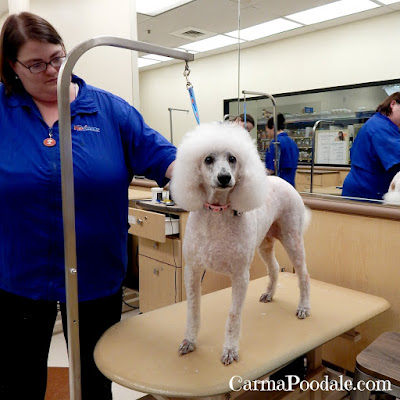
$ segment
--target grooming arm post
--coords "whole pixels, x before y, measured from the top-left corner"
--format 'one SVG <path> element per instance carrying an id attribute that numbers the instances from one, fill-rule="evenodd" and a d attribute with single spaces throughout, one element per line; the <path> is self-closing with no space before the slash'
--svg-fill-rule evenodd
<path id="1" fill-rule="evenodd" d="M 275 175 L 278 175 L 278 157 L 279 143 L 277 140 L 277 122 L 276 103 L 275 98 L 271 95 L 267 93 L 250 91 L 243 90 L 242 92 L 244 95 L 248 94 L 252 95 L 265 96 L 271 100 L 273 107 L 274 132 L 274 140 L 273 145 L 274 143 L 275 156 L 274 163 Z"/>
<path id="2" fill-rule="evenodd" d="M 312 147 L 311 164 L 311 168 L 310 187 L 310 193 L 313 193 L 313 177 L 315 160 L 315 149 L 316 135 L 316 131 L 319 124 L 326 123 L 330 124 L 334 122 L 335 121 L 325 120 L 319 120 L 317 121 L 316 121 L 313 127 L 312 134 Z"/>
<path id="3" fill-rule="evenodd" d="M 170 120 L 170 135 L 171 139 L 170 140 L 171 144 L 173 144 L 173 132 L 172 115 L 172 111 L 179 111 L 189 113 L 189 110 L 176 108 L 168 108 Z"/>
<path id="4" fill-rule="evenodd" d="M 76 250 L 75 217 L 73 170 L 70 103 L 69 94 L 69 88 L 72 71 L 76 63 L 85 52 L 97 46 L 111 46 L 160 55 L 191 62 L 194 58 L 192 54 L 132 40 L 107 36 L 102 36 L 91 39 L 77 46 L 69 53 L 60 69 L 57 85 L 57 91 L 59 118 L 61 170 L 62 197 L 65 263 L 66 296 L 68 327 L 69 359 L 69 374 L 70 400 L 81 400 L 81 387 L 80 382 L 81 378 L 79 332 L 78 294 L 78 277 Z"/>

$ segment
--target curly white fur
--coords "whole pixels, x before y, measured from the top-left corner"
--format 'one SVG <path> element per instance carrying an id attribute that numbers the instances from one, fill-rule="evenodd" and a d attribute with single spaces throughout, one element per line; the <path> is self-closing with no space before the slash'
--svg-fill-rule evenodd
<path id="1" fill-rule="evenodd" d="M 187 211 L 198 211 L 204 207 L 206 193 L 199 184 L 202 180 L 200 167 L 203 160 L 210 151 L 219 152 L 228 149 L 235 154 L 241 167 L 240 175 L 235 187 L 235 191 L 231 193 L 230 199 L 231 207 L 239 212 L 249 211 L 260 206 L 265 198 L 267 187 L 264 183 L 265 177 L 265 170 L 259 157 L 255 146 L 247 131 L 238 125 L 234 124 L 226 124 L 212 123 L 197 126 L 194 130 L 186 134 L 178 151 L 171 186 L 171 192 L 174 197 L 174 201 Z"/>
<path id="2" fill-rule="evenodd" d="M 183 250 L 186 263 L 184 274 L 188 305 L 187 325 L 185 337 L 179 349 L 180 354 L 185 354 L 194 350 L 200 324 L 201 277 L 204 270 L 209 269 L 232 276 L 232 303 L 226 325 L 225 340 L 221 360 L 226 366 L 238 359 L 241 313 L 249 280 L 249 270 L 256 248 L 268 267 L 269 282 L 265 292 L 260 297 L 261 302 L 271 302 L 277 286 L 279 266 L 274 254 L 274 241 L 279 238 L 295 267 L 299 279 L 300 297 L 297 313 L 298 318 L 306 318 L 310 312 L 309 291 L 309 278 L 306 266 L 303 239 L 303 232 L 310 219 L 310 214 L 296 190 L 284 180 L 274 176 L 267 176 L 253 141 L 243 128 L 232 124 L 202 124 L 186 135 L 178 151 L 171 184 L 171 193 L 177 204 L 190 212 L 186 228 Z M 226 211 L 211 211 L 205 208 L 205 202 L 210 209 L 220 207 Z"/>
<path id="3" fill-rule="evenodd" d="M 383 199 L 385 204 L 394 205 L 400 205 L 400 172 L 398 172 L 394 177 L 391 182 L 389 186 L 388 192 L 383 196 Z"/>

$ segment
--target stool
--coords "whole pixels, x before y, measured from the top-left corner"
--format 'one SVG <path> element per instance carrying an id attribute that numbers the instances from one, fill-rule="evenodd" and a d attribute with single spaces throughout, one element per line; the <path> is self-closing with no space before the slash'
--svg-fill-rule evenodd
<path id="1" fill-rule="evenodd" d="M 382 334 L 359 354 L 356 359 L 356 364 L 355 373 L 353 381 L 353 387 L 350 398 L 352 400 L 368 400 L 372 390 L 389 394 L 396 397 L 400 398 L 400 332 L 386 332 Z M 380 382 L 379 385 L 375 384 L 378 380 L 387 382 Z"/>

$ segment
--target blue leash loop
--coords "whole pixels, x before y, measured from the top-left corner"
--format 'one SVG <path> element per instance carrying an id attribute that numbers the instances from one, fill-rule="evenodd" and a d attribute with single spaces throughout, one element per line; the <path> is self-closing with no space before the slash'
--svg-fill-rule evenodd
<path id="1" fill-rule="evenodd" d="M 188 79 L 189 73 L 190 75 L 190 70 L 187 62 L 186 61 L 185 69 L 183 74 L 185 77 L 187 82 L 186 86 L 189 93 L 191 103 L 194 115 L 198 124 L 200 124 L 200 122 L 197 104 L 195 96 L 193 87 L 189 80 Z"/>

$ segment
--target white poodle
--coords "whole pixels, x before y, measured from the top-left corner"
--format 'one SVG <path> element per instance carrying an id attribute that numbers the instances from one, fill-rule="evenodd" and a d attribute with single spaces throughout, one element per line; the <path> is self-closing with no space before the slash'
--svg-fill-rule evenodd
<path id="1" fill-rule="evenodd" d="M 303 233 L 311 212 L 305 208 L 302 198 L 290 184 L 278 177 L 267 175 L 254 144 L 247 131 L 237 125 L 229 123 L 202 124 L 186 135 L 178 149 L 171 185 L 171 192 L 176 204 L 190 212 L 187 223 L 183 248 L 186 263 L 184 275 L 188 309 L 186 333 L 178 351 L 182 355 L 194 351 L 200 323 L 201 276 L 206 269 L 229 275 L 232 282 L 232 302 L 226 326 L 225 339 L 221 361 L 227 365 L 238 359 L 241 314 L 249 281 L 249 268 L 257 247 L 261 257 L 268 266 L 269 282 L 265 292 L 260 297 L 261 302 L 270 302 L 276 290 L 279 266 L 274 254 L 275 238 L 281 241 L 295 267 L 299 279 L 300 297 L 297 312 L 298 318 L 306 318 L 310 312 L 309 289 L 309 277 L 306 266 Z"/>
<path id="2" fill-rule="evenodd" d="M 400 172 L 398 172 L 394 177 L 391 182 L 389 186 L 388 192 L 383 196 L 383 199 L 385 204 L 394 205 L 400 205 Z"/>

